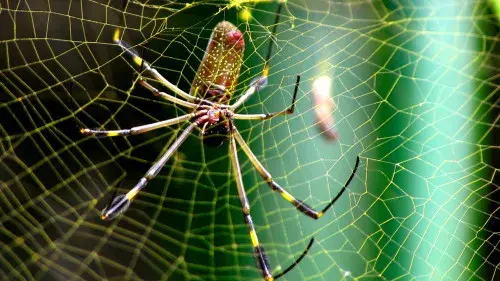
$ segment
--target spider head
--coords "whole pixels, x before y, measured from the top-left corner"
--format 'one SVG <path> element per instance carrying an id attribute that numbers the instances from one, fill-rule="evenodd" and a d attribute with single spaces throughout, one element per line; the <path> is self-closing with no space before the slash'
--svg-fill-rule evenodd
<path id="1" fill-rule="evenodd" d="M 209 109 L 207 113 L 208 118 L 207 122 L 211 125 L 213 125 L 217 123 L 220 119 L 221 111 L 217 109 L 211 108 L 213 109 Z"/>

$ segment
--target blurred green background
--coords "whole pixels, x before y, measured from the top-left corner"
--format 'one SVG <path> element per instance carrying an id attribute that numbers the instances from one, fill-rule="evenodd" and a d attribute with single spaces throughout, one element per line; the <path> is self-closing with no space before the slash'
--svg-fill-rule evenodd
<path id="1" fill-rule="evenodd" d="M 498 2 L 461 0 L 435 1 L 379 1 L 287 0 L 284 6 L 274 43 L 269 86 L 251 98 L 242 109 L 242 113 L 274 112 L 289 105 L 296 75 L 302 76 L 296 114 L 263 122 L 237 122 L 238 127 L 256 155 L 283 187 L 319 210 L 341 189 L 351 172 L 358 154 L 361 159 L 359 170 L 347 192 L 321 220 L 313 221 L 301 214 L 267 187 L 243 153 L 238 154 L 259 237 L 277 274 L 297 258 L 313 236 L 317 240 L 306 258 L 282 280 L 497 280 L 499 259 L 498 159 Z M 134 83 L 137 69 L 121 56 L 121 50 L 110 40 L 116 27 L 124 29 L 124 40 L 174 84 L 187 91 L 202 57 L 212 28 L 221 20 L 233 21 L 245 34 L 246 50 L 237 96 L 262 71 L 279 1 L 47 1 L 0 1 L 0 83 L 0 279 L 5 280 L 262 280 L 253 260 L 251 243 L 242 216 L 228 155 L 227 142 L 218 149 L 203 146 L 196 131 L 118 221 L 102 222 L 98 216 L 116 188 L 122 194 L 134 185 L 183 128 L 179 125 L 136 136 L 100 139 L 83 137 L 78 130 L 83 127 L 113 129 L 128 128 L 185 114 L 186 110 L 162 101 Z M 316 125 L 311 90 L 313 81 L 324 74 L 332 79 L 332 96 L 337 106 L 333 113 L 341 140 L 332 143 L 324 139 Z M 241 16 L 244 10 L 253 16 L 247 21 Z"/>

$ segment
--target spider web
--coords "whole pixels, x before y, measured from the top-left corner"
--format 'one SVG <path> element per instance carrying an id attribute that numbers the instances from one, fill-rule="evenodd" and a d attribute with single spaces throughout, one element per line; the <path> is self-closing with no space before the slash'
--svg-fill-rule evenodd
<path id="1" fill-rule="evenodd" d="M 498 143 L 494 135 L 498 128 L 498 17 L 493 13 L 498 1 L 449 0 L 445 1 L 289 0 L 284 5 L 276 36 L 272 37 L 277 1 L 110 1 L 14 0 L 0 2 L 0 82 L 0 275 L 7 280 L 262 280 L 253 260 L 251 243 L 243 219 L 229 160 L 227 143 L 217 149 L 204 146 L 195 130 L 159 174 L 135 200 L 125 215 L 109 223 L 98 217 L 116 189 L 121 195 L 135 184 L 184 127 L 174 126 L 135 136 L 98 139 L 81 136 L 80 127 L 107 129 L 128 128 L 186 114 L 185 110 L 161 100 L 136 84 L 137 69 L 111 40 L 115 28 L 122 28 L 125 41 L 171 82 L 188 91 L 213 27 L 221 20 L 233 21 L 245 34 L 246 51 L 236 97 L 262 72 L 269 41 L 275 42 L 268 87 L 248 100 L 239 113 L 275 112 L 289 106 L 297 73 L 302 77 L 295 114 L 266 121 L 241 121 L 236 124 L 258 158 L 290 193 L 318 209 L 326 205 L 345 183 L 359 154 L 362 163 L 349 189 L 324 217 L 315 222 L 301 214 L 268 187 L 241 151 L 239 156 L 257 233 L 269 256 L 275 274 L 292 264 L 313 236 L 316 240 L 306 258 L 282 280 L 493 280 L 498 277 L 499 252 L 498 173 Z M 325 74 L 332 79 L 335 127 L 341 138 L 335 142 L 327 141 L 316 120 L 311 89 L 314 81 Z"/>

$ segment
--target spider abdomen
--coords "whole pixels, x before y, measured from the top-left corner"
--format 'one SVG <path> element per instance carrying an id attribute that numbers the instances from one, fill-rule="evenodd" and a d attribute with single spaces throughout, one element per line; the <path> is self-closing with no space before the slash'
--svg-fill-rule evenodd
<path id="1" fill-rule="evenodd" d="M 212 33 L 204 56 L 197 71 L 191 87 L 190 94 L 194 95 L 198 95 L 202 98 L 214 101 L 220 103 L 227 104 L 236 86 L 238 78 L 243 61 L 243 55 L 245 43 L 242 32 L 234 25 L 227 21 L 221 21 L 214 29 Z"/>

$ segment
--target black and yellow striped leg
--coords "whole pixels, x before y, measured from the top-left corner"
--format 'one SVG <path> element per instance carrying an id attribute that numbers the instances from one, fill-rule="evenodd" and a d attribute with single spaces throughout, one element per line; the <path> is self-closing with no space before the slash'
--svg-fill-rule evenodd
<path id="1" fill-rule="evenodd" d="M 163 85 L 176 94 L 188 101 L 192 103 L 198 104 L 202 102 L 206 104 L 212 105 L 213 103 L 189 94 L 182 90 L 162 76 L 156 69 L 152 67 L 138 55 L 134 52 L 132 47 L 127 43 L 121 40 L 121 30 L 116 28 L 113 38 L 114 42 L 121 47 L 127 57 L 133 61 L 135 65 L 143 71 L 147 73 L 157 80 Z"/>
<path id="2" fill-rule="evenodd" d="M 260 245 L 250 213 L 250 206 L 245 192 L 239 163 L 238 159 L 235 139 L 232 135 L 230 138 L 230 155 L 235 176 L 239 196 L 242 207 L 242 209 L 244 220 L 248 227 L 255 259 L 263 277 L 267 281 L 275 280 L 285 275 L 300 263 L 300 262 L 307 254 L 314 242 L 314 238 L 311 239 L 307 247 L 295 261 L 283 271 L 275 275 L 271 275 L 272 271 L 268 262 L 268 258 L 264 250 Z M 234 128 L 233 124 L 230 125 Z"/>
<path id="3" fill-rule="evenodd" d="M 241 170 L 239 164 L 236 147 L 236 144 L 234 139 L 231 135 L 230 140 L 230 152 L 231 160 L 236 182 L 238 193 L 242 207 L 243 217 L 244 215 L 244 220 L 247 225 L 249 229 L 249 233 L 252 245 L 256 262 L 260 270 L 262 275 L 266 281 L 270 281 L 275 280 L 271 274 L 271 270 L 267 260 L 267 257 L 263 249 L 260 245 L 250 213 L 250 207 L 245 191 L 242 179 Z"/>
<path id="4" fill-rule="evenodd" d="M 263 166 L 251 150 L 243 139 L 241 135 L 235 127 L 233 129 L 233 135 L 236 140 L 242 148 L 247 155 L 254 166 L 265 181 L 266 181 L 273 191 L 277 192 L 282 195 L 282 197 L 293 205 L 300 211 L 306 215 L 314 219 L 317 219 L 323 216 L 326 211 L 338 200 L 352 180 L 355 174 L 359 164 L 359 157 L 357 157 L 356 163 L 352 173 L 348 180 L 344 186 L 341 190 L 322 211 L 317 211 L 303 202 L 299 200 L 294 197 L 282 187 L 273 180 L 271 175 Z"/>
<path id="5" fill-rule="evenodd" d="M 148 171 L 132 189 L 127 193 L 123 195 L 120 195 L 113 199 L 110 205 L 104 208 L 101 213 L 101 218 L 104 220 L 109 220 L 113 219 L 122 213 L 127 209 L 130 204 L 131 200 L 138 194 L 141 189 L 145 187 L 148 182 L 152 179 L 156 177 L 159 172 L 173 154 L 185 140 L 196 126 L 196 123 L 191 123 L 174 142 L 162 156 Z"/>
<path id="6" fill-rule="evenodd" d="M 87 136 L 94 136 L 99 138 L 104 137 L 125 136 L 145 133 L 156 129 L 169 126 L 187 121 L 196 116 L 195 112 L 190 114 L 182 115 L 182 116 L 141 126 L 133 127 L 129 129 L 115 130 L 94 130 L 86 128 L 83 128 L 79 131 L 83 134 Z"/>

